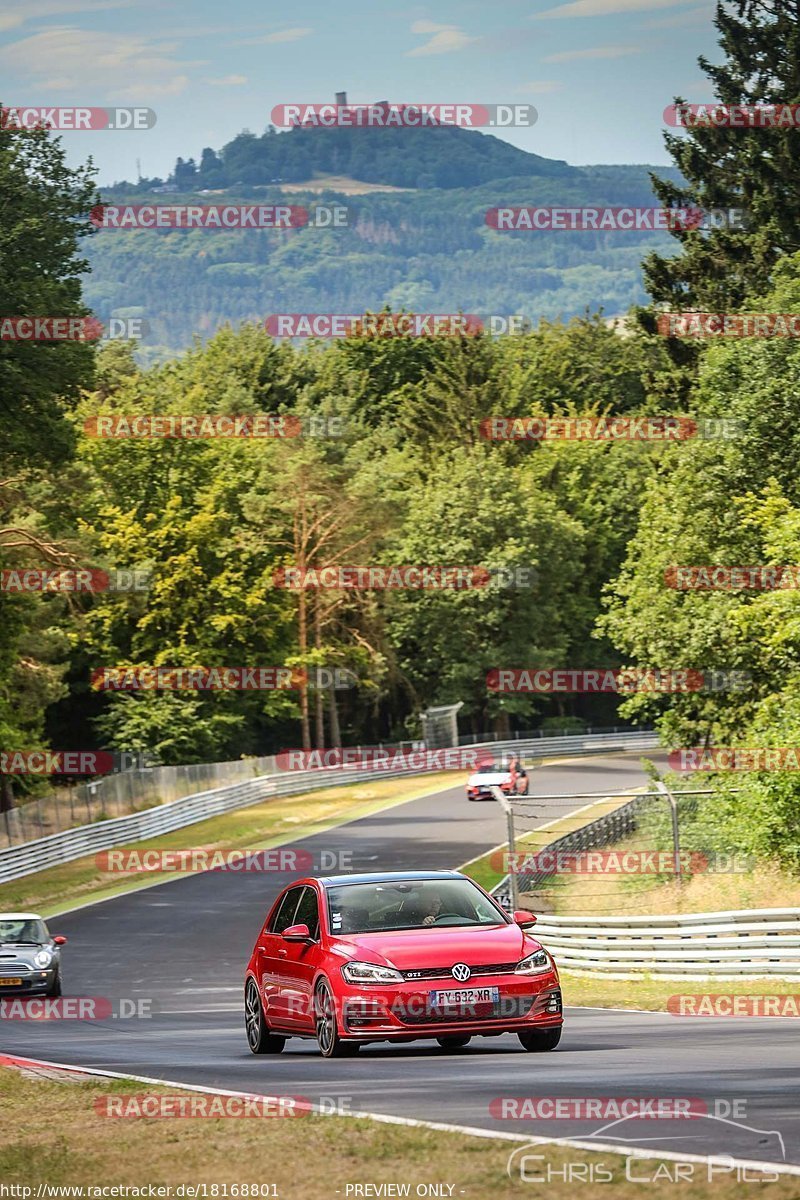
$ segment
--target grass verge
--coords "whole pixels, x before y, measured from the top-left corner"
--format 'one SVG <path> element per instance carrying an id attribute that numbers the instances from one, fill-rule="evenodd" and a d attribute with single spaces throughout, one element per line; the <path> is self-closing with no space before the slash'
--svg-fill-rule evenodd
<path id="1" fill-rule="evenodd" d="M 708 978 L 702 979 L 687 977 L 669 980 L 647 975 L 634 979 L 613 979 L 600 974 L 583 974 L 559 971 L 565 1005 L 605 1008 L 629 1008 L 660 1012 L 667 1011 L 669 997 L 680 995 L 715 994 L 757 996 L 800 996 L 800 983 L 775 979 L 768 976 L 749 980 L 741 979 L 729 980 Z M 675 1016 L 676 1022 L 690 1018 Z"/>
<path id="2" fill-rule="evenodd" d="M 329 1200 L 333 1197 L 417 1194 L 500 1200 L 523 1195 L 535 1200 L 550 1194 L 574 1195 L 575 1183 L 564 1180 L 571 1163 L 584 1173 L 602 1168 L 615 1196 L 627 1200 L 712 1196 L 717 1200 L 733 1200 L 742 1191 L 733 1170 L 709 1180 L 706 1164 L 688 1164 L 694 1177 L 681 1183 L 671 1182 L 677 1163 L 631 1160 L 630 1173 L 642 1182 L 626 1181 L 626 1161 L 622 1155 L 546 1145 L 534 1148 L 541 1158 L 528 1166 L 540 1176 L 558 1172 L 545 1186 L 507 1177 L 506 1164 L 516 1144 L 451 1132 L 385 1124 L 336 1116 L 307 1115 L 301 1119 L 233 1118 L 107 1118 L 96 1113 L 95 1103 L 110 1095 L 175 1094 L 177 1089 L 158 1088 L 132 1081 L 104 1080 L 56 1082 L 25 1077 L 15 1070 L 0 1067 L 0 1118 L 4 1135 L 0 1149 L 0 1177 L 6 1185 L 31 1188 L 29 1194 L 8 1192 L 27 1200 L 39 1186 L 126 1186 L 146 1189 L 150 1186 L 206 1185 L 208 1197 L 225 1194 L 213 1185 L 260 1185 L 258 1195 L 290 1200 Z M 798 1180 L 783 1176 L 772 1183 L 770 1198 L 788 1200 L 798 1196 Z M 379 1184 L 395 1185 L 395 1189 L 373 1190 Z M 535 1132 L 541 1137 L 544 1123 L 538 1122 Z"/>
<path id="3" fill-rule="evenodd" d="M 441 772 L 422 777 L 366 781 L 362 784 L 326 788 L 297 796 L 269 799 L 152 839 L 130 843 L 137 850 L 185 850 L 200 846 L 207 850 L 262 849 L 290 843 L 381 810 L 463 783 L 463 772 Z M 0 911 L 33 911 L 49 917 L 83 902 L 104 899 L 170 879 L 181 878 L 180 873 L 161 874 L 149 873 L 122 876 L 106 873 L 96 865 L 94 856 L 88 856 L 0 885 Z"/>

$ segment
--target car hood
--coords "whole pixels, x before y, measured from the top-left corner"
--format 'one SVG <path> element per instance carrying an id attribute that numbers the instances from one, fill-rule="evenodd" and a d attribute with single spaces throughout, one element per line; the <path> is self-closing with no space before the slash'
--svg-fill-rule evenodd
<path id="1" fill-rule="evenodd" d="M 345 958 L 384 963 L 401 970 L 430 967 L 448 967 L 458 962 L 473 966 L 515 962 L 538 949 L 540 944 L 516 924 L 500 926 L 424 928 L 415 930 L 356 934 L 338 938 L 333 948 Z"/>
<path id="2" fill-rule="evenodd" d="M 54 947 L 45 943 L 37 945 L 29 945 L 5 943 L 0 946 L 0 967 L 7 967 L 15 962 L 21 962 L 33 966 L 35 955 L 44 950 L 54 951 Z"/>
<path id="3" fill-rule="evenodd" d="M 510 771 L 500 771 L 498 772 L 477 772 L 470 776 L 468 780 L 467 786 L 498 786 L 509 781 L 510 775 Z"/>

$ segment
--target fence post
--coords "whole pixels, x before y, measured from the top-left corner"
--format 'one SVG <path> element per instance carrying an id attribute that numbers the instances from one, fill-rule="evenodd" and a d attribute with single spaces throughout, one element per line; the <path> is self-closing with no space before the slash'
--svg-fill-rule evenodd
<path id="1" fill-rule="evenodd" d="M 680 852 L 678 810 L 676 798 L 661 780 L 656 780 L 656 787 L 667 798 L 671 809 L 675 874 L 678 885 L 682 885 L 682 876 Z"/>
<path id="2" fill-rule="evenodd" d="M 511 906 L 513 912 L 519 908 L 519 897 L 515 842 L 514 818 L 513 809 L 499 787 L 492 786 L 491 790 L 495 798 L 501 806 L 506 814 L 507 824 L 508 850 L 508 871 L 511 894 Z"/>

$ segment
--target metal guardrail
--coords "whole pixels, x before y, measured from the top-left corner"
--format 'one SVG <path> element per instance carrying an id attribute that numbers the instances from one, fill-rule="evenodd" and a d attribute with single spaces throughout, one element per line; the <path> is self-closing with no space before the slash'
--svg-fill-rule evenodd
<path id="1" fill-rule="evenodd" d="M 273 797 L 294 795 L 319 788 L 384 778 L 393 778 L 427 773 L 425 766 L 417 770 L 346 766 L 265 774 L 247 781 L 184 797 L 138 813 L 93 823 L 0 850 L 0 884 L 66 862 L 118 846 L 158 836 L 223 813 Z M 657 736 L 650 732 L 629 731 L 615 734 L 569 736 L 535 740 L 538 756 L 558 754 L 587 754 L 605 750 L 632 750 L 652 748 L 657 745 Z M 528 754 L 529 744 L 523 740 L 461 748 L 451 752 L 462 756 L 471 751 L 516 752 L 522 755 Z"/>
<path id="2" fill-rule="evenodd" d="M 658 975 L 771 975 L 800 980 L 800 907 L 635 917 L 542 916 L 536 923 L 535 935 L 565 969 L 620 973 L 643 972 Z"/>

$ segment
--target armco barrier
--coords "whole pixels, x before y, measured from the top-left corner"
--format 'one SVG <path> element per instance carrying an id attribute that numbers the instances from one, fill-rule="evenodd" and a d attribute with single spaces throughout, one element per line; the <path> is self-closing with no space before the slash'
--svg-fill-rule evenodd
<path id="1" fill-rule="evenodd" d="M 570 970 L 619 973 L 642 972 L 658 975 L 701 976 L 717 975 L 772 976 L 800 980 L 800 908 L 745 910 L 654 916 L 541 916 L 533 933 L 554 955 L 560 967 Z"/>
<path id="2" fill-rule="evenodd" d="M 425 773 L 423 768 L 419 771 L 333 767 L 313 770 L 265 774 L 247 781 L 184 797 L 138 813 L 86 825 L 0 850 L 0 884 L 52 866 L 133 842 L 158 836 L 220 814 L 273 797 L 293 795 L 322 787 Z M 523 756 L 533 753 L 538 757 L 566 754 L 571 755 L 589 754 L 609 750 L 635 751 L 655 748 L 658 743 L 653 732 L 628 731 L 614 734 L 580 735 L 479 745 L 462 749 L 500 753 L 515 751 Z"/>

